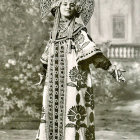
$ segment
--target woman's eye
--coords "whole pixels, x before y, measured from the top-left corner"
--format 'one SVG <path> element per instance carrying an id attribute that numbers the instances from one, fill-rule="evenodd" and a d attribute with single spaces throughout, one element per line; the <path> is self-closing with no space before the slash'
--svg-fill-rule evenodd
<path id="1" fill-rule="evenodd" d="M 67 6 L 67 3 L 63 3 L 64 6 Z"/>
<path id="2" fill-rule="evenodd" d="M 74 7 L 76 5 L 74 4 L 70 4 L 71 7 Z"/>

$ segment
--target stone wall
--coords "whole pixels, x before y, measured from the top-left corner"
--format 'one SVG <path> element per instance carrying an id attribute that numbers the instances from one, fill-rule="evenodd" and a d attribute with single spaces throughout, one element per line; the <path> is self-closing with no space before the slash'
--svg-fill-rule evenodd
<path id="1" fill-rule="evenodd" d="M 93 15 L 91 20 L 90 21 L 90 25 L 89 30 L 92 37 L 95 41 L 95 42 L 99 43 L 104 42 L 108 40 L 111 40 L 113 44 L 126 43 L 140 43 L 140 20 L 140 0 L 95 0 L 95 10 L 94 15 Z M 125 38 L 123 39 L 114 39 L 113 36 L 113 19 L 112 21 L 114 15 L 123 16 L 124 16 L 125 20 Z"/>
<path id="2" fill-rule="evenodd" d="M 133 31 L 134 29 L 133 34 L 133 42 L 136 43 L 140 43 L 140 0 L 132 0 L 133 2 Z"/>

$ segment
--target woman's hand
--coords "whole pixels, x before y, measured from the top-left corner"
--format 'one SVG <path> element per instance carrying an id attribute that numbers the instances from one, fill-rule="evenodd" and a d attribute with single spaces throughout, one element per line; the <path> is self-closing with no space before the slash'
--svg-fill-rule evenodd
<path id="1" fill-rule="evenodd" d="M 35 86 L 39 86 L 43 83 L 44 79 L 45 76 L 40 73 L 38 73 L 39 77 L 40 77 L 40 81 L 39 82 L 35 84 Z"/>
<path id="2" fill-rule="evenodd" d="M 125 82 L 126 81 L 122 73 L 127 71 L 120 69 L 118 69 L 116 65 L 111 65 L 108 70 L 108 71 L 118 82 L 122 82 L 120 81 Z"/>

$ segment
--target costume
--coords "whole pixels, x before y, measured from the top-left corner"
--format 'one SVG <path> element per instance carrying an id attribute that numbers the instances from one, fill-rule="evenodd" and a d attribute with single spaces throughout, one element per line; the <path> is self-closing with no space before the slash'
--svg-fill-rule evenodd
<path id="1" fill-rule="evenodd" d="M 89 36 L 87 32 L 86 27 L 81 24 L 77 23 L 73 20 L 69 21 L 69 25 L 67 29 L 62 29 L 62 25 L 67 22 L 60 19 L 57 28 L 57 32 L 54 33 L 50 39 L 41 58 L 41 61 L 45 67 L 45 81 L 43 93 L 43 102 L 41 122 L 40 125 L 36 140 L 95 140 L 95 136 L 94 111 L 94 97 L 91 78 L 90 71 L 88 68 L 89 64 L 93 63 L 96 68 L 102 68 L 106 70 L 111 66 L 110 61 L 104 56 L 99 48 L 97 48 L 95 44 Z M 82 16 L 87 20 L 84 20 L 86 24 L 90 17 Z M 57 20 L 59 19 L 59 15 L 54 15 L 57 16 Z M 89 2 L 90 0 L 86 0 Z"/>

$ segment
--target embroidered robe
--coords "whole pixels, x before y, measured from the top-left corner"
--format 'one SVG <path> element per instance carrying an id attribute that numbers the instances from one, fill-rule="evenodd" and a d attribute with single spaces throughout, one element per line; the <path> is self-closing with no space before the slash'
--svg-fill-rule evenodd
<path id="1" fill-rule="evenodd" d="M 37 135 L 36 140 L 95 140 L 95 136 L 94 111 L 94 97 L 92 85 L 90 72 L 88 68 L 89 64 L 93 63 L 95 67 L 99 67 L 104 69 L 108 69 L 111 64 L 109 60 L 103 55 L 100 49 L 96 47 L 95 43 L 90 38 L 86 31 L 86 28 L 81 25 L 76 23 L 75 27 L 71 41 L 71 48 L 68 48 L 68 39 L 66 33 L 62 33 L 58 34 L 55 43 L 49 42 L 45 49 L 45 50 L 41 58 L 42 63 L 47 66 L 45 74 L 46 75 L 43 93 L 43 101 L 42 114 L 40 126 Z"/>

